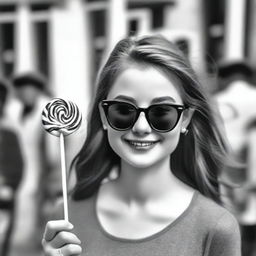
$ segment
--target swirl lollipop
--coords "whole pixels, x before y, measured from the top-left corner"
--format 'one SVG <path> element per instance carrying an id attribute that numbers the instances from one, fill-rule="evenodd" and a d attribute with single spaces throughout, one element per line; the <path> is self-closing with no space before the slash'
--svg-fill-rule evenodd
<path id="1" fill-rule="evenodd" d="M 80 127 L 82 118 L 78 108 L 74 103 L 58 98 L 56 98 L 49 102 L 45 107 L 42 113 L 42 122 L 45 129 L 45 130 L 53 135 L 57 136 L 61 136 L 62 133 L 65 136 L 70 134 L 74 132 Z"/>
<path id="2" fill-rule="evenodd" d="M 67 191 L 66 171 L 65 154 L 65 149 L 64 136 L 70 135 L 74 132 L 81 126 L 82 116 L 77 106 L 73 103 L 59 98 L 55 98 L 47 104 L 43 110 L 42 115 L 42 122 L 44 127 L 46 131 L 55 136 L 61 137 L 60 138 L 61 165 L 62 175 L 62 187 L 64 206 L 64 219 L 68 221 L 68 214 Z"/>

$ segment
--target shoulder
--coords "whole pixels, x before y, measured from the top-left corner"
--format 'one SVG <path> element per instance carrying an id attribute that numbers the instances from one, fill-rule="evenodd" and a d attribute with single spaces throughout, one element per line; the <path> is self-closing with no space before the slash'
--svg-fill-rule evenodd
<path id="1" fill-rule="evenodd" d="M 70 198 L 68 201 L 68 210 L 71 220 L 74 219 L 80 218 L 80 216 L 83 216 L 83 218 L 90 213 L 91 214 L 93 213 L 94 209 L 94 203 L 95 195 L 92 196 L 92 197 L 80 200 L 74 200 Z M 58 199 L 53 210 L 52 219 L 63 219 L 64 217 L 64 206 L 63 199 Z"/>
<path id="2" fill-rule="evenodd" d="M 198 194 L 196 211 L 200 218 L 200 225 L 205 227 L 207 230 L 207 232 L 212 234 L 213 235 L 218 233 L 219 237 L 224 236 L 234 235 L 235 232 L 240 237 L 239 226 L 238 222 L 234 215 L 225 208 L 212 200 L 206 197 L 199 193 Z"/>
<path id="3" fill-rule="evenodd" d="M 70 199 L 69 202 L 69 207 L 74 209 L 77 210 L 87 208 L 92 206 L 94 205 L 93 201 L 94 202 L 96 195 L 97 194 L 95 194 L 90 197 L 79 200 Z"/>
<path id="4" fill-rule="evenodd" d="M 205 204 L 203 212 L 208 214 L 204 215 L 208 218 L 209 223 L 211 223 L 211 230 L 210 232 L 212 236 L 216 236 L 217 235 L 219 239 L 226 237 L 232 238 L 232 235 L 236 233 L 240 235 L 239 229 L 239 225 L 237 220 L 234 215 L 222 206 L 221 206 L 207 198 L 203 198 L 202 201 Z"/>
<path id="5" fill-rule="evenodd" d="M 217 219 L 218 220 L 220 219 L 224 216 L 229 219 L 235 222 L 237 222 L 235 218 L 232 213 L 227 210 L 227 209 L 213 201 L 214 200 L 210 199 L 199 193 L 198 192 L 197 203 L 197 210 L 205 216 L 206 219 L 207 217 L 208 222 L 211 220 L 213 220 L 213 224 L 215 225 Z"/>
<path id="6" fill-rule="evenodd" d="M 234 216 L 228 210 L 209 199 L 199 193 L 198 200 L 198 210 L 202 219 L 200 223 L 207 228 L 206 255 L 218 255 L 233 256 L 240 255 L 241 247 L 241 239 L 239 226 L 238 222 Z"/>
<path id="7" fill-rule="evenodd" d="M 215 227 L 210 231 L 208 237 L 207 236 L 206 250 L 209 253 L 205 255 L 207 255 L 222 256 L 220 255 L 231 256 L 240 256 L 241 254 L 241 238 L 239 226 L 235 218 L 231 214 L 225 213 L 220 218 L 216 223 Z"/>
<path id="8" fill-rule="evenodd" d="M 95 194 L 91 196 L 91 197 L 79 200 L 73 200 L 73 199 L 69 201 L 69 209 L 70 215 L 72 219 L 78 219 L 82 218 L 82 219 L 91 217 L 92 216 L 95 214 L 95 206 L 96 194 Z"/>

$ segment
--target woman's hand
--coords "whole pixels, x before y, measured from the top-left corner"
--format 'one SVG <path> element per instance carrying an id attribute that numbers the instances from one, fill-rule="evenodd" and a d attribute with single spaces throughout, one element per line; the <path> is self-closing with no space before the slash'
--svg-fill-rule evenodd
<path id="1" fill-rule="evenodd" d="M 71 232 L 73 228 L 72 224 L 64 220 L 58 220 L 54 221 L 49 221 L 46 225 L 46 226 L 42 242 L 43 249 L 46 256 L 64 256 L 77 255 L 75 256 L 81 255 L 82 249 L 81 245 L 81 241 L 78 239 L 76 235 Z"/>

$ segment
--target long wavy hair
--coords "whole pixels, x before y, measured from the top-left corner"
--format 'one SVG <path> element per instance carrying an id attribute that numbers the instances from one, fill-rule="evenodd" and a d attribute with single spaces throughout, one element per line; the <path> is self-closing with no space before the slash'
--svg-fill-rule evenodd
<path id="1" fill-rule="evenodd" d="M 218 178 L 220 171 L 227 163 L 228 155 L 227 148 L 220 129 L 217 124 L 215 111 L 211 104 L 205 88 L 201 85 L 187 58 L 176 46 L 161 36 L 148 36 L 141 38 L 127 38 L 118 42 L 99 74 L 97 81 L 97 89 L 88 120 L 88 131 L 85 143 L 73 162 L 76 172 L 77 181 L 72 193 L 72 199 L 77 200 L 89 197 L 97 191 L 103 179 L 107 177 L 112 169 L 120 165 L 120 158 L 111 148 L 108 142 L 107 133 L 103 129 L 98 106 L 101 101 L 107 98 L 107 96 L 118 75 L 126 69 L 132 66 L 136 65 L 156 68 L 165 74 L 167 77 L 174 74 L 182 81 L 181 85 L 178 89 L 185 105 L 190 107 L 195 110 L 192 118 L 188 127 L 189 132 L 186 136 L 182 135 L 176 149 L 173 153 L 171 159 L 172 172 L 182 181 L 199 191 L 206 196 L 220 203 L 219 183 Z"/>

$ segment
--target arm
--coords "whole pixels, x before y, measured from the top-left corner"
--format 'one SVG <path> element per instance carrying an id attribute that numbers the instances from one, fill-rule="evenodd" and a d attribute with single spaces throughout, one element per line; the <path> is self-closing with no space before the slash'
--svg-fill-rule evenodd
<path id="1" fill-rule="evenodd" d="M 227 213 L 225 213 L 218 221 L 214 229 L 210 231 L 207 241 L 206 248 L 204 256 L 241 256 L 241 240 L 239 226 L 237 220 L 231 214 Z"/>

